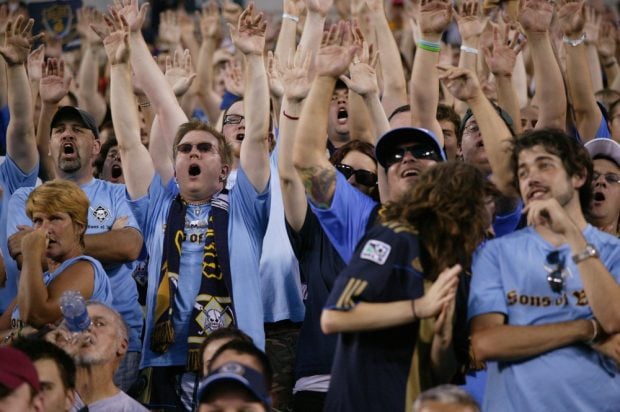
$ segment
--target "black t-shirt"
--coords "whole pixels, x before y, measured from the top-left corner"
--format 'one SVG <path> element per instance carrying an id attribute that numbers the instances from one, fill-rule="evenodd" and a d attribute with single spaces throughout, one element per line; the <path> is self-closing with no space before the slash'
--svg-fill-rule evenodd
<path id="1" fill-rule="evenodd" d="M 419 326 L 417 322 L 380 330 L 340 334 L 332 371 L 332 377 L 326 403 L 326 411 L 405 411 L 408 381 L 415 378 L 411 367 Z M 390 223 L 373 226 L 359 244 L 349 265 L 338 277 L 325 307 L 332 310 L 350 310 L 359 301 L 376 303 L 415 299 L 424 294 L 424 278 L 422 273 L 413 267 L 420 268 L 418 236 L 408 226 Z"/>
<path id="2" fill-rule="evenodd" d="M 306 287 L 306 292 L 304 298 L 306 308 L 304 321 L 301 328 L 298 342 L 295 369 L 295 378 L 317 375 L 329 375 L 331 368 L 336 346 L 336 335 L 325 336 L 320 329 L 320 316 L 331 289 L 338 274 L 344 269 L 345 265 L 327 237 L 314 214 L 308 206 L 302 229 L 297 233 L 287 224 L 287 231 L 294 252 L 299 262 L 302 282 Z"/>

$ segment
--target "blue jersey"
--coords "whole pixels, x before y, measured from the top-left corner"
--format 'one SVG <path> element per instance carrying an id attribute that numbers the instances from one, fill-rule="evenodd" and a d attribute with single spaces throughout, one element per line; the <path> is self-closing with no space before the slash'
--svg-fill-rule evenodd
<path id="1" fill-rule="evenodd" d="M 546 242 L 531 226 L 500 238 L 489 241 L 475 253 L 469 303 L 469 318 L 489 313 L 503 313 L 509 325 L 527 326 L 542 325 L 566 321 L 591 318 L 593 314 L 586 298 L 579 270 L 572 260 L 570 247 L 566 244 L 557 248 Z M 532 357 L 515 361 L 488 362 L 488 378 L 483 407 L 484 411 L 532 411 L 536 410 L 557 411 L 618 411 L 620 406 L 620 373 L 611 361 L 584 344 L 573 344 Z M 588 225 L 582 235 L 599 250 L 601 261 L 616 280 L 620 282 L 620 244 L 619 240 Z M 561 293 L 553 293 L 546 278 L 551 271 L 557 269 L 557 262 L 564 262 L 564 287 Z M 547 258 L 554 250 L 558 254 L 556 259 Z"/>
<path id="2" fill-rule="evenodd" d="M 414 366 L 414 351 L 418 335 L 419 322 L 412 323 L 381 329 L 339 334 L 337 347 L 331 374 L 331 380 L 325 407 L 325 411 L 406 411 L 413 402 L 408 396 L 417 379 L 417 371 Z M 326 309 L 349 311 L 359 302 L 381 303 L 416 299 L 423 295 L 424 279 L 419 262 L 419 240 L 409 227 L 398 224 L 375 225 L 360 243 L 350 263 L 337 278 L 326 304 Z"/>
<path id="3" fill-rule="evenodd" d="M 157 291 L 160 278 L 161 259 L 163 254 L 164 230 L 171 204 L 178 193 L 177 188 L 169 182 L 165 184 L 156 173 L 145 196 L 129 203 L 142 229 L 149 255 L 146 323 L 141 368 L 186 364 L 188 347 L 187 339 L 190 321 L 199 321 L 189 319 L 200 287 L 205 237 L 210 205 L 193 206 L 188 204 L 186 216 L 185 237 L 182 245 L 178 283 L 172 320 L 175 331 L 175 341 L 165 353 L 160 354 L 150 351 L 150 345 Z M 228 243 L 233 290 L 232 294 L 238 327 L 251 336 L 258 347 L 264 348 L 264 335 L 260 280 L 258 273 L 259 257 L 269 217 L 270 193 L 268 186 L 263 193 L 257 193 L 243 170 L 238 168 L 236 183 L 229 193 L 229 210 Z"/>
<path id="4" fill-rule="evenodd" d="M 99 261 L 89 256 L 83 255 L 69 259 L 65 261 L 52 272 L 45 272 L 43 278 L 45 285 L 48 286 L 69 267 L 75 263 L 81 260 L 89 262 L 93 268 L 94 276 L 92 295 L 85 300 L 96 301 L 112 307 L 113 297 L 110 282 L 106 273 Z M 19 320 L 19 309 L 17 306 L 12 313 L 12 320 Z"/>
<path id="5" fill-rule="evenodd" d="M 8 206 L 9 200 L 15 191 L 21 187 L 30 186 L 35 186 L 38 172 L 38 166 L 26 173 L 22 171 L 8 155 L 2 164 L 0 164 L 0 186 L 2 190 L 2 195 L 0 203 L 0 245 L 4 259 L 7 273 L 7 279 L 6 286 L 0 289 L 0 313 L 4 311 L 16 296 L 17 290 L 17 277 L 14 271 L 10 271 L 13 260 L 10 257 L 7 244 L 8 235 L 6 230 L 7 226 Z"/>
<path id="6" fill-rule="evenodd" d="M 125 198 L 125 186 L 93 178 L 90 182 L 80 186 L 89 199 L 90 203 L 88 217 L 87 235 L 103 233 L 111 230 L 113 223 L 119 218 L 125 216 L 129 219 L 125 226 L 139 230 L 137 222 Z M 109 277 L 114 297 L 112 306 L 121 314 L 129 329 L 129 351 L 141 351 L 141 336 L 143 324 L 143 316 L 138 300 L 137 287 L 132 275 L 136 262 L 121 264 L 105 264 L 104 268 Z M 17 231 L 17 225 L 33 225 L 25 212 L 25 206 L 27 199 L 33 188 L 21 188 L 16 192 L 9 203 L 10 215 L 7 226 L 9 236 Z M 12 264 L 11 269 L 17 270 L 16 264 Z"/>

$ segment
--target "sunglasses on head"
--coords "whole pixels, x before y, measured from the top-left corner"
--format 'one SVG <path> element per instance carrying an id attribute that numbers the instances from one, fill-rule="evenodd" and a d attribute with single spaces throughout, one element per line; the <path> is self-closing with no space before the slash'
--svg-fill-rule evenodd
<path id="1" fill-rule="evenodd" d="M 426 146 L 421 146 L 411 146 L 395 148 L 387 154 L 385 162 L 388 168 L 392 165 L 400 162 L 405 158 L 406 153 L 410 153 L 415 159 L 420 160 L 428 160 L 441 161 L 442 159 L 439 153 L 433 148 Z"/>
<path id="2" fill-rule="evenodd" d="M 546 263 L 554 269 L 547 275 L 547 280 L 549 285 L 551 289 L 554 293 L 559 293 L 562 291 L 564 284 L 564 278 L 562 274 L 565 267 L 565 258 L 561 256 L 558 250 L 550 252 L 546 257 Z"/>
<path id="3" fill-rule="evenodd" d="M 597 181 L 602 175 L 604 179 L 607 183 L 612 184 L 619 184 L 620 182 L 620 175 L 619 175 L 615 173 L 607 173 L 603 174 L 595 172 L 594 172 L 592 176 L 592 178 L 593 182 Z"/>
<path id="4" fill-rule="evenodd" d="M 224 117 L 223 121 L 223 125 L 234 124 L 239 124 L 244 120 L 244 116 L 236 114 L 229 114 Z"/>
<path id="5" fill-rule="evenodd" d="M 347 180 L 354 174 L 356 182 L 367 187 L 371 187 L 377 184 L 377 174 L 371 172 L 366 170 L 360 169 L 355 169 L 348 165 L 340 163 L 334 165 L 338 171 L 344 175 Z"/>
<path id="6" fill-rule="evenodd" d="M 186 143 L 182 143 L 177 146 L 177 152 L 185 154 L 189 154 L 195 146 L 200 153 L 206 153 L 214 151 L 213 144 L 208 142 L 202 142 L 196 144 Z"/>

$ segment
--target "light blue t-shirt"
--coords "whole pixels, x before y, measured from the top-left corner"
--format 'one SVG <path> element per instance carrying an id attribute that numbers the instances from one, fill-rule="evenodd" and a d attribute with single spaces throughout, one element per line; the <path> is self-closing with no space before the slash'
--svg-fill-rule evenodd
<path id="1" fill-rule="evenodd" d="M 489 241 L 476 252 L 473 263 L 468 315 L 470 319 L 488 313 L 505 313 L 508 325 L 533 326 L 593 317 L 593 313 L 587 302 L 578 268 L 571 259 L 572 253 L 568 244 L 555 248 L 544 240 L 531 226 L 498 239 Z M 611 361 L 584 344 L 574 344 L 525 359 L 514 361 L 487 362 L 488 376 L 483 411 L 533 411 L 537 410 L 554 411 L 618 411 L 620 406 L 620 372 Z M 597 248 L 602 262 L 616 280 L 620 283 L 620 240 L 588 225 L 582 235 Z M 558 250 L 565 264 L 563 293 L 556 293 L 551 290 L 546 277 L 557 266 L 547 260 L 548 253 Z"/>
<path id="2" fill-rule="evenodd" d="M 8 237 L 6 230 L 7 226 L 8 206 L 9 200 L 15 191 L 21 187 L 31 186 L 35 186 L 38 173 L 38 165 L 27 173 L 24 173 L 14 162 L 8 155 L 2 164 L 0 164 L 0 186 L 3 192 L 0 203 L 0 245 L 4 259 L 7 273 L 6 287 L 0 289 L 0 313 L 4 311 L 16 296 L 17 292 L 17 277 L 14 272 L 8 272 L 13 261 L 10 257 L 7 242 Z"/>
<path id="3" fill-rule="evenodd" d="M 83 260 L 88 262 L 92 265 L 94 272 L 94 277 L 93 290 L 91 296 L 87 300 L 99 302 L 112 307 L 113 298 L 111 285 L 108 276 L 99 261 L 89 256 L 81 255 L 64 261 L 54 272 L 45 272 L 43 275 L 43 279 L 46 286 L 48 286 L 69 267 L 78 261 Z M 12 315 L 12 319 L 19 319 L 19 308 L 15 307 Z"/>
<path id="4" fill-rule="evenodd" d="M 319 221 L 328 238 L 345 263 L 350 261 L 358 243 L 365 234 L 370 216 L 377 202 L 348 183 L 344 176 L 340 173 L 336 173 L 335 189 L 330 207 L 325 209 L 315 206 L 309 198 L 309 204 Z"/>
<path id="5" fill-rule="evenodd" d="M 125 186 L 98 179 L 93 179 L 89 182 L 80 186 L 90 200 L 88 219 L 87 235 L 103 233 L 111 230 L 113 223 L 122 216 L 128 216 L 126 226 L 140 231 L 136 220 L 125 198 Z M 109 264 L 103 266 L 109 277 L 112 288 L 114 300 L 112 305 L 122 316 L 129 330 L 129 351 L 141 351 L 141 336 L 143 325 L 143 316 L 138 300 L 137 287 L 132 275 L 137 262 L 130 262 L 123 264 Z M 34 188 L 30 187 L 17 190 L 9 203 L 10 214 L 7 224 L 8 237 L 17 231 L 17 225 L 33 225 L 25 211 L 25 205 L 28 197 Z M 10 269 L 17 272 L 17 267 L 14 262 Z M 20 274 L 16 272 L 16 277 Z"/>
<path id="6" fill-rule="evenodd" d="M 200 289 L 205 234 L 210 205 L 188 206 L 185 222 L 185 238 L 182 245 L 178 283 L 172 322 L 175 330 L 175 341 L 165 353 L 159 354 L 150 350 L 151 333 L 155 321 L 154 312 L 159 281 L 165 231 L 164 229 L 172 202 L 178 193 L 178 189 L 169 182 L 164 184 L 156 173 L 146 196 L 129 203 L 143 231 L 148 252 L 150 257 L 148 265 L 148 286 L 146 302 L 146 327 L 140 368 L 164 366 L 185 365 L 188 351 L 187 339 L 190 321 L 199 321 L 190 319 L 197 293 Z M 255 344 L 260 348 L 264 348 L 264 335 L 260 280 L 258 270 L 260 252 L 269 217 L 270 193 L 269 185 L 262 193 L 258 193 L 242 170 L 238 168 L 236 185 L 229 192 L 229 210 L 228 243 L 233 290 L 232 294 L 238 327 L 253 338 Z"/>
<path id="7" fill-rule="evenodd" d="M 270 155 L 270 164 L 271 174 L 270 178 L 271 192 L 271 199 L 269 221 L 264 239 L 259 268 L 264 317 L 264 322 L 277 322 L 283 320 L 290 320 L 294 322 L 300 322 L 304 320 L 305 308 L 301 291 L 301 283 L 298 262 L 291 247 L 285 224 L 284 209 L 277 162 L 279 147 L 279 142 Z M 236 170 L 234 170 L 227 182 L 227 188 L 232 188 L 236 181 Z"/>

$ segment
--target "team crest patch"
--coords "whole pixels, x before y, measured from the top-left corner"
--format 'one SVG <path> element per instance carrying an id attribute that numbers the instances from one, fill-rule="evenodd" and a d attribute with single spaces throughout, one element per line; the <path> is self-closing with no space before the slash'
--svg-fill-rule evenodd
<path id="1" fill-rule="evenodd" d="M 360 258 L 371 261 L 380 265 L 383 265 L 387 259 L 389 255 L 391 250 L 391 246 L 384 242 L 377 240 L 372 239 L 367 242 L 363 248 L 361 253 Z"/>
<path id="2" fill-rule="evenodd" d="M 108 219 L 110 215 L 110 211 L 102 206 L 99 206 L 95 209 L 91 209 L 93 215 L 98 221 L 102 223 Z"/>

